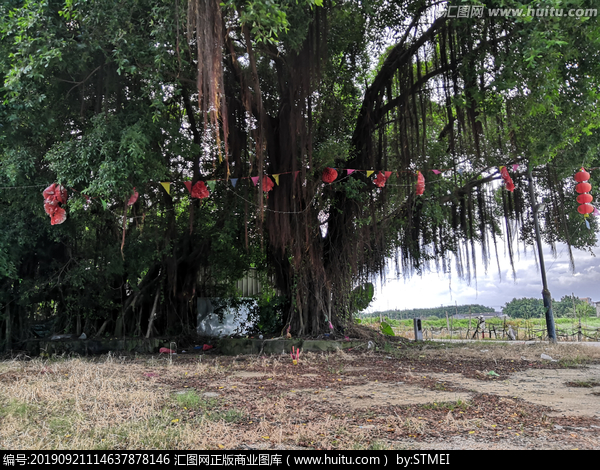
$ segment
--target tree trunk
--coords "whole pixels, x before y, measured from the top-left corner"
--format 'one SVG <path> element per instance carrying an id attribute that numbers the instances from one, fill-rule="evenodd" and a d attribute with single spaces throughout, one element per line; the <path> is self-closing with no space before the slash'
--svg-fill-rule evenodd
<path id="1" fill-rule="evenodd" d="M 152 310 L 150 315 L 148 327 L 146 335 L 146 338 L 150 338 L 150 336 L 152 332 L 152 328 L 155 317 L 158 300 L 160 293 L 160 288 L 158 288 L 156 293 Z"/>
<path id="2" fill-rule="evenodd" d="M 6 306 L 6 343 L 5 350 L 8 351 L 12 349 L 12 333 L 11 324 L 12 322 L 10 308 L 10 302 L 8 302 Z"/>

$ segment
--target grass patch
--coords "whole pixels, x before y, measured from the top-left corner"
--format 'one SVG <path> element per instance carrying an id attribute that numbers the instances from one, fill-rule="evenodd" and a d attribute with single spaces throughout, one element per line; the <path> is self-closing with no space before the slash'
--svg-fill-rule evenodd
<path id="1" fill-rule="evenodd" d="M 461 411 L 465 411 L 472 405 L 466 401 L 460 400 L 455 401 L 457 402 L 436 402 L 429 404 L 422 405 L 422 409 L 433 410 L 439 410 L 447 412 L 457 410 Z"/>
<path id="2" fill-rule="evenodd" d="M 12 399 L 5 405 L 0 407 L 0 417 L 4 418 L 5 417 L 10 415 L 11 416 L 22 419 L 25 419 L 31 410 L 31 406 L 24 402 L 16 399 Z"/>
<path id="3" fill-rule="evenodd" d="M 567 382 L 566 385 L 570 387 L 583 388 L 589 388 L 596 387 L 600 386 L 600 382 L 599 382 L 594 379 L 586 381 L 578 380 L 576 380 L 571 382 Z"/>
<path id="4" fill-rule="evenodd" d="M 577 355 L 573 357 L 562 358 L 558 360 L 559 365 L 566 368 L 576 368 L 585 366 L 591 362 L 589 358 Z"/>
<path id="5" fill-rule="evenodd" d="M 206 405 L 200 397 L 195 390 L 190 390 L 183 393 L 177 393 L 176 398 L 177 404 L 182 407 L 191 409 L 200 407 L 202 405 Z"/>

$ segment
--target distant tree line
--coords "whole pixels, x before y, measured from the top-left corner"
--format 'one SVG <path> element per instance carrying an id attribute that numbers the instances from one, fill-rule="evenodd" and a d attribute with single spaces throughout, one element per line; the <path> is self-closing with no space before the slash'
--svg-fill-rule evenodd
<path id="1" fill-rule="evenodd" d="M 563 296 L 560 301 L 552 300 L 552 308 L 554 317 L 559 318 L 573 317 L 578 318 L 586 317 L 595 315 L 595 308 L 585 301 L 573 296 Z M 542 299 L 532 298 L 514 298 L 503 307 L 503 313 L 512 318 L 541 318 L 545 316 L 545 312 Z"/>
<path id="2" fill-rule="evenodd" d="M 409 319 L 418 317 L 423 318 L 431 317 L 440 318 L 445 318 L 447 312 L 449 316 L 456 314 L 467 314 L 494 313 L 494 308 L 476 304 L 468 304 L 470 305 L 452 306 L 443 306 L 432 308 L 422 308 L 398 310 L 399 309 L 382 311 L 362 315 L 367 318 L 372 317 L 377 317 L 382 316 L 391 319 Z"/>

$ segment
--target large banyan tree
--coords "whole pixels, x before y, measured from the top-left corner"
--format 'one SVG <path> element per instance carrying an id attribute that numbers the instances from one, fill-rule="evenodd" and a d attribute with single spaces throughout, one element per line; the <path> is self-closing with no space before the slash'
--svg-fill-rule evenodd
<path id="1" fill-rule="evenodd" d="M 3 246 L 23 232 L 26 218 L 47 223 L 9 252 L 0 253 L 6 338 L 13 327 L 52 312 L 63 316 L 62 327 L 95 333 L 146 334 L 180 331 L 180 325 L 193 325 L 196 297 L 231 293 L 217 287 L 230 286 L 253 264 L 288 301 L 280 324 L 294 334 L 315 335 L 345 325 L 359 305 L 355 288 L 376 276 L 385 276 L 389 261 L 404 276 L 432 267 L 467 278 L 477 275 L 476 246 L 482 247 L 484 270 L 506 250 L 510 259 L 517 242 L 532 244 L 531 200 L 527 175 L 531 168 L 537 194 L 546 198 L 544 237 L 550 245 L 563 240 L 576 248 L 594 244 L 596 224 L 578 215 L 570 178 L 579 167 L 597 164 L 598 25 L 581 0 L 582 15 L 532 18 L 491 12 L 512 2 L 487 1 L 457 6 L 430 0 L 367 1 L 295 0 L 183 0 L 13 2 L 4 7 L 2 33 L 4 94 L 2 172 L 21 193 L 1 194 L 3 217 L 10 221 Z M 57 181 L 70 191 L 66 223 L 50 227 L 42 208 L 41 189 L 28 187 Z M 198 183 L 211 189 L 208 198 L 189 197 Z M 508 169 L 515 188 L 503 184 L 502 168 Z"/>

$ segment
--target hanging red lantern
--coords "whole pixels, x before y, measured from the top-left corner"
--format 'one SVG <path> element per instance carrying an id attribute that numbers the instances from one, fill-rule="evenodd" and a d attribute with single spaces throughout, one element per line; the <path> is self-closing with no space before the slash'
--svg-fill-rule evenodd
<path id="1" fill-rule="evenodd" d="M 416 195 L 421 195 L 424 193 L 425 185 L 425 179 L 423 173 L 419 171 L 417 171 L 417 180 L 416 191 Z"/>
<path id="2" fill-rule="evenodd" d="M 505 166 L 501 166 L 500 168 L 500 172 L 502 177 L 505 182 L 505 186 L 508 191 L 514 191 L 515 187 L 511 177 L 510 176 L 506 167 Z"/>
<path id="3" fill-rule="evenodd" d="M 379 172 L 377 176 L 374 180 L 374 184 L 378 187 L 381 188 L 385 186 L 387 179 L 385 175 L 381 172 Z"/>
<path id="4" fill-rule="evenodd" d="M 587 181 L 590 179 L 590 174 L 582 168 L 581 169 L 581 170 L 575 174 L 574 179 L 579 183 Z"/>
<path id="5" fill-rule="evenodd" d="M 337 171 L 333 168 L 331 168 L 327 167 L 323 172 L 322 177 L 323 182 L 327 183 L 328 184 L 332 183 L 336 179 L 338 175 Z"/>
<path id="6" fill-rule="evenodd" d="M 576 185 L 576 191 L 581 194 L 584 193 L 591 191 L 591 184 L 590 184 L 586 182 L 582 182 Z"/>
<path id="7" fill-rule="evenodd" d="M 206 185 L 203 181 L 197 181 L 192 187 L 192 183 L 189 181 L 185 181 L 184 184 L 190 193 L 192 198 L 202 199 L 208 197 L 209 197 L 210 193 Z"/>
<path id="8" fill-rule="evenodd" d="M 575 189 L 580 194 L 577 198 L 577 202 L 580 204 L 578 208 L 578 212 L 583 215 L 587 218 L 595 210 L 593 206 L 589 204 L 593 199 L 592 195 L 588 194 L 591 189 L 591 184 L 587 182 L 590 178 L 590 174 L 582 167 L 580 171 L 575 174 L 574 178 L 578 183 Z"/>
<path id="9" fill-rule="evenodd" d="M 582 204 L 578 207 L 578 211 L 579 213 L 584 215 L 585 216 L 594 212 L 594 208 L 592 205 L 588 204 Z"/>
<path id="10" fill-rule="evenodd" d="M 268 175 L 264 175 L 263 177 L 262 184 L 263 190 L 264 192 L 268 192 L 272 190 L 274 186 L 274 182 L 270 179 Z"/>
<path id="11" fill-rule="evenodd" d="M 139 193 L 137 192 L 135 187 L 134 186 L 133 191 L 134 191 L 132 195 L 129 199 L 127 203 L 128 206 L 132 206 L 137 200 L 139 196 Z"/>
<path id="12" fill-rule="evenodd" d="M 55 183 L 47 187 L 43 192 L 45 212 L 51 217 L 51 225 L 62 224 L 66 219 L 66 210 L 60 206 L 66 203 L 68 196 L 67 190 L 61 185 Z"/>
<path id="13" fill-rule="evenodd" d="M 208 197 L 209 197 L 210 194 L 208 189 L 204 181 L 198 181 L 193 187 L 191 192 L 191 196 L 194 198 L 202 199 Z"/>
<path id="14" fill-rule="evenodd" d="M 593 198 L 593 196 L 587 193 L 583 193 L 585 194 L 580 194 L 577 198 L 577 202 L 580 204 L 584 204 L 592 202 Z"/>

